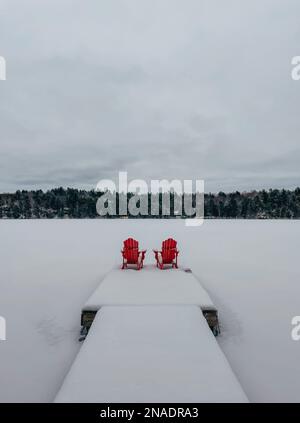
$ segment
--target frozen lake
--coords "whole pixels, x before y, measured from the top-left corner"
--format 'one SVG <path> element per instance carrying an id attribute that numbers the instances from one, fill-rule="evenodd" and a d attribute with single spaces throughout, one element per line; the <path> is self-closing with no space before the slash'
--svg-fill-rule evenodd
<path id="1" fill-rule="evenodd" d="M 207 221 L 200 227 L 186 227 L 181 220 L 64 220 L 0 221 L 0 315 L 7 319 L 7 341 L 0 341 L 0 401 L 21 402 L 48 402 L 53 400 L 80 347 L 77 340 L 80 326 L 80 311 L 82 306 L 100 282 L 104 274 L 121 261 L 120 251 L 123 239 L 132 236 L 140 240 L 140 246 L 147 249 L 146 263 L 154 261 L 152 249 L 161 245 L 161 241 L 171 235 L 177 240 L 180 252 L 178 264 L 191 268 L 208 292 L 219 311 L 222 334 L 217 340 L 250 401 L 300 401 L 300 343 L 291 339 L 291 318 L 300 314 L 300 272 L 298 262 L 300 242 L 300 221 Z"/>

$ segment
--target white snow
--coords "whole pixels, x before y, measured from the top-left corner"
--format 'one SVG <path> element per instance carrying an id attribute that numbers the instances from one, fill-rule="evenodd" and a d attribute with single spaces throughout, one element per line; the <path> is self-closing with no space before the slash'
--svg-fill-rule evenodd
<path id="1" fill-rule="evenodd" d="M 139 240 L 142 247 L 148 249 L 146 263 L 155 263 L 151 249 L 161 245 L 162 240 L 172 236 L 178 241 L 179 254 L 179 264 L 184 267 L 190 267 L 208 293 L 219 312 L 222 334 L 217 340 L 250 401 L 300 401 L 300 342 L 293 341 L 291 335 L 291 318 L 300 314 L 300 269 L 299 265 L 300 235 L 300 221 L 205 221 L 201 227 L 189 228 L 180 220 L 84 220 L 12 221 L 0 221 L 0 315 L 6 318 L 7 341 L 0 341 L 0 401 L 53 401 L 80 347 L 78 336 L 81 309 L 105 275 L 112 267 L 121 263 L 120 251 L 123 240 L 131 236 Z"/>
<path id="2" fill-rule="evenodd" d="M 168 269 L 160 270 L 154 265 L 146 265 L 142 270 L 128 269 L 124 270 L 114 269 L 108 273 L 95 291 L 84 305 L 82 309 L 97 311 L 102 305 L 142 305 L 171 304 L 196 305 L 200 306 L 202 310 L 214 310 L 216 309 L 207 293 L 192 273 L 188 273 L 181 269 Z"/>
<path id="3" fill-rule="evenodd" d="M 198 306 L 181 306 L 103 306 L 98 313 L 85 342 L 56 398 L 56 402 L 247 402 L 247 399 L 208 326 Z"/>

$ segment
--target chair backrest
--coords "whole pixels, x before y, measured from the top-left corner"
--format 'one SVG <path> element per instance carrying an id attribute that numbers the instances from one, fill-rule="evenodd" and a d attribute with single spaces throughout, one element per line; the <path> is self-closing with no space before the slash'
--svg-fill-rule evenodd
<path id="1" fill-rule="evenodd" d="M 129 238 L 123 242 L 124 246 L 124 249 L 127 250 L 136 249 L 138 250 L 139 245 L 138 241 L 137 241 L 132 238 Z"/>
<path id="2" fill-rule="evenodd" d="M 137 241 L 132 238 L 129 238 L 123 242 L 124 246 L 124 255 L 127 260 L 127 262 L 133 264 L 133 263 L 137 263 L 139 254 L 138 248 L 139 244 L 138 241 Z"/>
<path id="3" fill-rule="evenodd" d="M 177 243 L 174 239 L 170 238 L 168 239 L 164 241 L 163 240 L 162 246 L 162 250 L 165 250 L 176 249 L 177 245 Z"/>
<path id="4" fill-rule="evenodd" d="M 175 258 L 176 255 L 175 250 L 176 252 L 177 243 L 174 239 L 170 238 L 162 242 L 162 256 L 163 262 L 168 263 L 172 262 Z"/>
<path id="5" fill-rule="evenodd" d="M 131 248 L 133 249 L 129 249 L 125 250 L 124 254 L 126 259 L 129 264 L 137 263 L 139 255 L 138 248 Z"/>

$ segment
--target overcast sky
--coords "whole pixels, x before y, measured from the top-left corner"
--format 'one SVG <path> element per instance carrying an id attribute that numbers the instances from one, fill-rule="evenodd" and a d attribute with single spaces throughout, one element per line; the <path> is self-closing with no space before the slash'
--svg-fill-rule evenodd
<path id="1" fill-rule="evenodd" d="M 0 81 L 0 191 L 68 186 L 92 188 L 103 178 L 114 179 L 119 171 L 128 171 L 129 178 L 160 179 L 205 179 L 206 191 L 237 190 L 277 187 L 293 188 L 300 185 L 300 82 L 291 79 L 291 58 L 300 55 L 300 0 L 31 0 L 0 0 L 0 55 L 5 57 L 7 64 L 7 81 Z"/>

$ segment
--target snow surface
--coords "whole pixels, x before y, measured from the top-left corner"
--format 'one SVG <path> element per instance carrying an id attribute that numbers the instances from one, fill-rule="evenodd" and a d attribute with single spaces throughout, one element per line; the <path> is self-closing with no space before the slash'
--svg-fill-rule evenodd
<path id="1" fill-rule="evenodd" d="M 7 341 L 0 341 L 0 401 L 53 401 L 80 347 L 78 340 L 81 308 L 106 274 L 113 266 L 121 263 L 120 249 L 125 238 L 132 236 L 139 240 L 142 247 L 148 249 L 146 263 L 154 263 L 154 257 L 148 252 L 161 244 L 162 240 L 172 236 L 177 240 L 180 251 L 179 264 L 184 267 L 190 267 L 208 293 L 219 312 L 222 334 L 217 340 L 250 401 L 300 401 L 300 343 L 291 339 L 291 318 L 300 314 L 300 270 L 299 265 L 300 221 L 205 221 L 201 227 L 188 227 L 180 220 L 44 220 L 24 221 L 0 220 L 0 315 L 7 319 Z"/>
<path id="2" fill-rule="evenodd" d="M 122 270 L 118 269 L 114 269 L 108 273 L 95 291 L 84 305 L 82 309 L 97 311 L 103 305 L 142 305 L 171 304 L 196 305 L 200 306 L 202 310 L 214 310 L 216 309 L 207 293 L 192 273 L 188 273 L 181 269 L 177 269 L 167 268 L 163 270 L 158 269 L 155 265 L 146 265 L 142 270 L 130 269 Z"/>
<path id="3" fill-rule="evenodd" d="M 232 371 L 224 355 L 221 351 L 198 306 L 180 306 L 104 306 L 98 312 L 88 336 L 56 398 L 56 402 L 247 402 L 247 398 Z"/>

